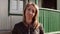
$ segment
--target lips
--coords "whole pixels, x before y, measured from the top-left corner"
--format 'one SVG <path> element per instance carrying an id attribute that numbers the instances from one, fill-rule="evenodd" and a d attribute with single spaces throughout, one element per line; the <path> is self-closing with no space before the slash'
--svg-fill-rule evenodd
<path id="1" fill-rule="evenodd" d="M 28 15 L 28 18 L 31 19 L 32 19 L 32 15 Z"/>

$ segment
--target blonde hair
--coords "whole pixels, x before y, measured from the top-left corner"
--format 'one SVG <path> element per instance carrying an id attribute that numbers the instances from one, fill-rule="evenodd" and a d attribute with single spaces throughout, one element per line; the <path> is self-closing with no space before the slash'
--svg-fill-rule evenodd
<path id="1" fill-rule="evenodd" d="M 36 24 L 34 25 L 35 29 L 37 24 L 38 26 L 38 22 L 39 23 L 37 19 L 39 16 L 39 12 L 38 14 L 39 10 L 37 5 L 31 2 L 30 2 L 27 4 L 26 5 L 23 13 L 24 15 L 23 21 L 26 22 L 26 20 L 25 14 L 27 7 L 29 7 L 31 5 L 34 7 L 36 12 L 35 11 L 35 15 L 32 20 L 32 24 Z M 36 22 L 37 20 L 37 23 L 34 22 Z"/>

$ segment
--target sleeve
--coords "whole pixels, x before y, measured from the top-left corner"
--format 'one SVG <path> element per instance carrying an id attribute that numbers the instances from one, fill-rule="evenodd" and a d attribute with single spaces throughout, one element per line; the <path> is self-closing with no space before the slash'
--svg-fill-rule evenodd
<path id="1" fill-rule="evenodd" d="M 44 34 L 43 27 L 44 26 L 40 25 L 39 30 L 40 30 L 40 34 Z"/>
<path id="2" fill-rule="evenodd" d="M 16 25 L 15 25 L 12 31 L 12 34 L 18 34 L 17 28 Z"/>

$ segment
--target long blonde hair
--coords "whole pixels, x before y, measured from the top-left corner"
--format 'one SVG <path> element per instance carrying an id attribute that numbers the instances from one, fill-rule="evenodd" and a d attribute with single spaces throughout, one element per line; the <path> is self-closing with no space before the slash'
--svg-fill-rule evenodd
<path id="1" fill-rule="evenodd" d="M 24 15 L 23 21 L 26 22 L 25 12 L 26 12 L 27 7 L 29 7 L 31 5 L 34 7 L 36 12 L 35 11 L 35 15 L 32 20 L 32 23 L 36 29 L 39 24 L 37 23 L 39 23 L 37 19 L 38 19 L 38 9 L 37 5 L 31 2 L 29 2 L 26 6 L 23 13 Z"/>

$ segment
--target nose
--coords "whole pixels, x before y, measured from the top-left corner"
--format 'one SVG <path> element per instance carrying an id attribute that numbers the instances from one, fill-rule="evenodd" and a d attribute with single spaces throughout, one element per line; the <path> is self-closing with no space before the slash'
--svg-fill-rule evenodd
<path id="1" fill-rule="evenodd" d="M 30 14 L 32 14 L 32 11 L 30 11 Z"/>
<path id="2" fill-rule="evenodd" d="M 34 15 L 31 10 L 29 13 L 29 16 L 33 16 Z"/>

